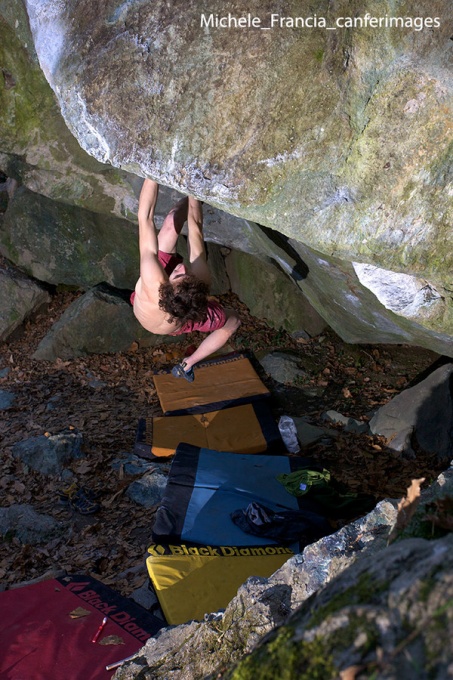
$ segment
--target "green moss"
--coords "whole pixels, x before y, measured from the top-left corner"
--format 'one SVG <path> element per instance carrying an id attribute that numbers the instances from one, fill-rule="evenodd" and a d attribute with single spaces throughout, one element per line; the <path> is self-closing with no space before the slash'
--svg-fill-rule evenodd
<path id="1" fill-rule="evenodd" d="M 361 633 L 365 634 L 366 638 L 360 647 L 362 661 L 368 654 L 376 649 L 380 642 L 380 637 L 375 622 L 369 620 L 362 616 L 355 614 L 348 615 L 348 621 L 347 625 L 335 630 L 329 638 L 329 647 L 334 650 L 346 650 L 353 646 L 359 634 Z"/>
<path id="2" fill-rule="evenodd" d="M 378 583 L 367 573 L 363 573 L 355 585 L 341 593 L 331 598 L 328 604 L 317 609 L 312 616 L 309 623 L 310 627 L 318 626 L 328 616 L 339 611 L 345 607 L 358 604 L 372 604 L 380 594 L 388 589 L 388 581 Z"/>
<path id="3" fill-rule="evenodd" d="M 319 62 L 322 62 L 324 54 L 324 50 L 323 49 L 319 49 L 317 50 L 316 50 L 314 55 L 316 60 Z"/>
<path id="4" fill-rule="evenodd" d="M 296 677 L 300 680 L 329 680 L 337 677 L 338 672 L 334 665 L 332 657 L 326 650 L 324 641 L 318 637 L 310 642 L 293 640 L 294 631 L 288 627 L 282 627 L 272 640 L 241 661 L 227 677 L 231 680 L 276 680 L 291 680 Z"/>

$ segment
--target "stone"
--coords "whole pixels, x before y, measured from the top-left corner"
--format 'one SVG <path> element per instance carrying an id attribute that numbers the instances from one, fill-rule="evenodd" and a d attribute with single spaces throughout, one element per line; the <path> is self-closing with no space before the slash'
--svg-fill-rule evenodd
<path id="1" fill-rule="evenodd" d="M 54 324 L 46 336 L 42 339 L 33 355 L 33 359 L 53 361 L 58 357 L 64 360 L 87 354 L 119 352 L 128 350 L 134 341 L 140 346 L 148 347 L 167 342 L 180 342 L 181 338 L 155 335 L 145 330 L 135 318 L 127 295 L 104 284 L 100 284 L 74 301 Z"/>
<path id="2" fill-rule="evenodd" d="M 13 404 L 16 396 L 15 393 L 5 390 L 0 389 L 0 410 L 6 410 L 10 408 Z"/>
<path id="3" fill-rule="evenodd" d="M 130 484 L 127 489 L 126 494 L 132 500 L 146 508 L 150 508 L 158 504 L 162 499 L 167 483 L 168 475 L 158 470 L 152 470 Z"/>
<path id="4" fill-rule="evenodd" d="M 321 18 L 336 31 L 269 26 L 270 17 L 256 1 L 250 12 L 269 29 L 215 27 L 214 14 L 202 25 L 201 16 L 207 10 L 201 2 L 179 10 L 161 1 L 146 7 L 134 1 L 126 5 L 118 0 L 101 9 L 74 0 L 57 6 L 49 0 L 26 0 L 36 53 L 69 128 L 89 154 L 122 170 L 153 177 L 164 184 L 199 197 L 238 216 L 274 229 L 317 254 L 337 258 L 353 272 L 353 263 L 424 279 L 438 299 L 426 320 L 424 309 L 406 326 L 415 332 L 419 324 L 451 338 L 453 317 L 451 216 L 451 86 L 448 76 L 449 12 L 442 3 L 436 6 L 436 26 L 389 26 L 365 30 L 336 25 L 339 10 L 321 0 L 296 11 Z M 426 0 L 397 1 L 385 17 L 431 17 L 432 4 Z M 243 16 L 242 5 L 232 3 L 231 14 Z M 85 41 L 87 27 L 96 40 Z M 356 325 L 366 329 L 359 316 Z M 337 315 L 341 308 L 330 305 Z M 132 111 L 130 101 L 139 103 Z"/>
<path id="5" fill-rule="evenodd" d="M 294 415 L 293 420 L 296 427 L 298 439 L 302 448 L 309 446 L 317 441 L 331 439 L 336 439 L 339 435 L 338 431 L 331 428 L 318 427 L 313 425 L 303 417 L 295 417 Z"/>
<path id="6" fill-rule="evenodd" d="M 362 677 L 368 677 L 386 667 L 374 677 L 387 677 L 420 679 L 427 677 L 448 678 L 453 662 L 453 654 L 450 642 L 453 631 L 453 622 L 448 610 L 453 598 L 453 534 L 434 541 L 411 539 L 386 548 L 379 553 L 379 560 L 374 556 L 367 556 L 347 569 L 319 593 L 314 601 L 305 604 L 287 619 L 284 626 L 275 630 L 246 658 L 240 661 L 234 668 L 219 672 L 215 677 L 233 680 L 261 677 L 261 669 L 266 668 L 266 677 L 297 677 L 303 667 L 305 677 L 333 678 L 341 676 L 347 669 L 358 668 Z"/>
<path id="7" fill-rule="evenodd" d="M 169 467 L 161 464 L 157 465 L 149 460 L 145 459 L 133 454 L 124 453 L 118 458 L 111 462 L 111 467 L 115 470 L 120 471 L 124 474 L 132 476 L 136 476 L 151 471 L 156 471 L 161 470 L 168 474 Z"/>
<path id="8" fill-rule="evenodd" d="M 134 288 L 137 278 L 139 257 L 138 252 L 138 237 L 129 221 L 110 216 L 106 216 L 46 198 L 21 187 L 15 193 L 6 211 L 0 236 L 0 249 L 3 254 L 29 275 L 51 284 L 63 284 L 87 289 L 100 283 L 106 282 L 119 288 Z"/>
<path id="9" fill-rule="evenodd" d="M 280 383 L 285 384 L 289 384 L 293 383 L 299 379 L 303 379 L 306 375 L 304 371 L 298 367 L 301 362 L 300 357 L 283 352 L 275 351 L 267 354 L 263 357 L 259 359 L 260 364 L 270 377 Z"/>
<path id="10" fill-rule="evenodd" d="M 147 610 L 153 610 L 153 614 L 158 616 L 163 617 L 160 611 L 159 603 L 156 595 L 150 584 L 148 579 L 141 587 L 131 592 L 129 596 L 132 600 Z"/>
<path id="11" fill-rule="evenodd" d="M 421 453 L 437 455 L 439 461 L 449 461 L 453 456 L 453 363 L 447 363 L 433 371 L 424 379 L 397 395 L 375 413 L 369 424 L 371 432 L 386 437 L 389 448 L 411 457 Z"/>
<path id="12" fill-rule="evenodd" d="M 4 261 L 0 265 L 0 342 L 7 340 L 23 323 L 33 313 L 44 307 L 50 301 L 50 295 L 40 284 L 26 276 L 11 264 Z"/>
<path id="13" fill-rule="evenodd" d="M 311 336 L 319 335 L 326 326 L 324 321 L 289 277 L 273 265 L 250 255 L 234 250 L 225 258 L 226 266 L 232 289 L 248 307 L 252 315 L 266 319 L 273 328 L 282 328 L 291 333 L 305 331 Z"/>
<path id="14" fill-rule="evenodd" d="M 32 506 L 25 504 L 15 504 L 8 507 L 4 507 L 0 508 L 0 533 L 4 539 L 16 537 L 23 544 L 35 545 L 46 542 L 62 533 L 67 528 L 64 524 L 49 516 L 37 513 Z"/>
<path id="15" fill-rule="evenodd" d="M 350 433 L 366 434 L 370 431 L 368 423 L 363 421 L 358 420 L 351 417 L 345 416 L 342 414 L 333 410 L 329 410 L 323 414 L 323 419 L 331 422 L 337 424 L 344 426 L 344 431 Z"/>
<path id="16" fill-rule="evenodd" d="M 19 459 L 27 466 L 43 475 L 50 476 L 56 476 L 61 475 L 65 467 L 70 464 L 73 460 L 83 457 L 82 447 L 83 437 L 81 433 L 75 430 L 66 429 L 57 434 L 48 436 L 42 435 L 28 438 L 13 445 L 12 450 L 13 456 Z"/>

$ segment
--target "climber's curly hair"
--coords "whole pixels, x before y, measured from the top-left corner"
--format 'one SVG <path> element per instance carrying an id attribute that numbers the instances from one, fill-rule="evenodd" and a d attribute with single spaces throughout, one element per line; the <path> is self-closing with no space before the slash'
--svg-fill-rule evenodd
<path id="1" fill-rule="evenodd" d="M 188 275 L 175 285 L 169 281 L 160 285 L 159 290 L 159 308 L 166 312 L 169 316 L 167 320 L 171 323 L 175 321 L 182 327 L 188 322 L 198 322 L 203 323 L 207 320 L 208 298 L 209 288 L 207 284 L 192 275 Z"/>

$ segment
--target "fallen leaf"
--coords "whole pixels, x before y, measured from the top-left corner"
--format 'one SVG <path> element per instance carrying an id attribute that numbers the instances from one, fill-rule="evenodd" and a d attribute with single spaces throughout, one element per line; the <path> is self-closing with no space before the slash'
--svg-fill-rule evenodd
<path id="1" fill-rule="evenodd" d="M 81 462 L 75 466 L 75 469 L 76 473 L 82 475 L 87 473 L 91 470 L 91 466 L 89 462 L 87 461 L 83 461 Z"/>
<path id="2" fill-rule="evenodd" d="M 360 671 L 364 669 L 364 666 L 354 665 L 345 669 L 339 673 L 340 679 L 341 680 L 355 680 L 355 679 Z"/>
<path id="3" fill-rule="evenodd" d="M 91 612 L 81 607 L 79 607 L 71 611 L 69 615 L 72 619 L 76 619 L 81 618 L 87 616 L 91 614 Z"/>
<path id="4" fill-rule="evenodd" d="M 105 637 L 98 643 L 101 645 L 118 645 L 125 644 L 124 640 L 120 637 L 115 635 L 110 635 Z"/>
<path id="5" fill-rule="evenodd" d="M 398 504 L 397 511 L 397 517 L 396 522 L 389 536 L 389 543 L 392 542 L 400 531 L 407 527 L 417 509 L 420 498 L 421 490 L 421 484 L 425 481 L 425 477 L 418 479 L 413 479 L 410 486 L 408 487 L 406 496 L 402 498 Z"/>

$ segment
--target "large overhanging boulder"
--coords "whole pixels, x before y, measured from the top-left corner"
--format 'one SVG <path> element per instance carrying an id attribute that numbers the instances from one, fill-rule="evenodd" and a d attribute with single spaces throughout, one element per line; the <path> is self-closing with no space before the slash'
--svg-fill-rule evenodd
<path id="1" fill-rule="evenodd" d="M 425 276 L 452 289 L 453 265 L 451 195 L 448 190 L 451 132 L 451 84 L 448 72 L 451 3 L 414 0 L 392 2 L 294 1 L 285 5 L 285 17 L 311 18 L 311 26 L 290 28 L 286 19 L 267 30 L 279 10 L 252 0 L 244 13 L 242 3 L 228 3 L 231 17 L 261 18 L 261 27 L 216 28 L 214 18 L 227 16 L 223 2 L 206 3 L 122 2 L 26 0 L 40 65 L 58 98 L 65 120 L 84 148 L 99 160 L 146 175 L 220 205 L 227 210 L 280 231 L 323 252 Z M 345 28 L 347 18 L 370 16 L 376 19 L 403 18 L 405 27 L 374 26 Z"/>
<path id="2" fill-rule="evenodd" d="M 43 74 L 38 61 L 28 23 L 28 18 L 22 0 L 1 0 L 0 10 L 0 171 L 39 194 L 100 213 L 113 214 L 117 216 L 136 216 L 136 201 L 134 193 L 138 193 L 141 179 L 134 175 L 101 163 L 84 151 L 67 127 L 53 93 Z"/>
<path id="3" fill-rule="evenodd" d="M 150 175 L 169 187 L 196 195 L 242 219 L 228 218 L 234 234 L 228 233 L 218 210 L 206 238 L 247 251 L 279 265 L 300 287 L 317 310 L 344 339 L 351 342 L 405 342 L 419 344 L 450 355 L 453 350 L 451 195 L 451 80 L 447 64 L 453 46 L 448 29 L 449 3 L 445 0 L 434 2 L 291 2 L 269 31 L 273 8 L 253 0 L 246 13 L 229 3 L 229 18 L 222 4 L 180 6 L 161 2 L 109 2 L 25 0 L 39 62 L 58 102 L 42 76 L 20 1 L 4 0 L 0 8 L 0 54 L 5 87 L 0 92 L 3 115 L 0 125 L 0 169 L 40 194 L 99 212 L 134 217 L 141 176 Z M 273 243 L 250 249 L 247 220 L 276 229 L 283 235 L 286 253 L 305 261 L 292 267 Z M 215 25 L 241 19 L 256 26 L 223 28 Z M 293 17 L 301 17 L 306 27 L 290 28 Z M 69 134 L 63 119 L 82 147 Z"/>

